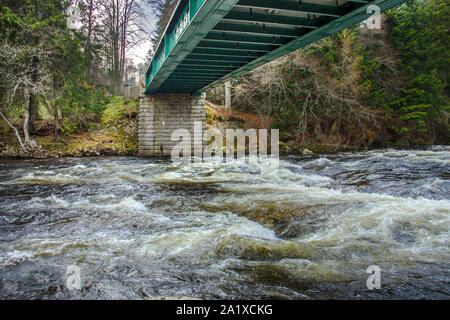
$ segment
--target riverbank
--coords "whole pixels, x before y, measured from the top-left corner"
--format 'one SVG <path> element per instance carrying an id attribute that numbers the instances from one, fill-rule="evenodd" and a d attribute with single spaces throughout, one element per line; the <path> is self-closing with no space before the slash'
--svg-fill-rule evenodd
<path id="1" fill-rule="evenodd" d="M 0 140 L 0 158 L 15 159 L 38 159 L 72 157 L 115 156 L 134 156 L 138 155 L 137 122 L 137 114 L 138 102 L 117 97 L 105 106 L 102 117 L 95 122 L 90 123 L 88 130 L 78 130 L 74 132 L 60 135 L 57 140 L 52 131 L 53 125 L 51 120 L 42 120 L 38 122 L 36 131 L 31 138 L 34 147 L 24 153 L 11 130 L 4 134 Z M 207 102 L 206 109 L 207 126 L 218 128 L 223 131 L 228 128 L 238 129 L 262 128 L 260 119 L 257 114 L 241 112 Z"/>
<path id="2" fill-rule="evenodd" d="M 0 139 L 0 158 L 7 159 L 45 159 L 71 157 L 120 156 L 136 156 L 138 152 L 138 140 L 137 135 L 138 127 L 137 118 L 138 102 L 115 96 L 105 107 L 102 116 L 89 124 L 87 129 L 71 132 L 61 133 L 55 138 L 53 120 L 40 120 L 37 124 L 37 129 L 31 138 L 34 147 L 25 152 L 20 147 L 12 131 L 4 132 Z M 240 128 L 246 130 L 250 128 L 259 129 L 264 128 L 262 117 L 258 114 L 231 109 L 206 101 L 206 119 L 208 128 L 214 127 L 224 132 L 227 128 L 234 129 Z M 369 150 L 360 146 L 347 145 L 338 143 L 327 143 L 319 139 L 315 140 L 309 140 L 303 145 L 289 137 L 293 136 L 287 132 L 282 132 L 280 144 L 280 154 L 321 154 L 348 151 Z M 373 146 L 374 148 L 394 146 Z M 274 119 L 269 119 L 270 123 Z"/>
<path id="3" fill-rule="evenodd" d="M 137 118 L 138 102 L 120 97 L 114 97 L 105 106 L 101 117 L 92 121 L 83 129 L 77 129 L 72 132 L 66 132 L 58 130 L 58 135 L 55 137 L 55 126 L 53 120 L 41 120 L 37 122 L 35 131 L 31 138 L 33 147 L 26 151 L 22 150 L 19 145 L 16 138 L 11 130 L 4 133 L 0 139 L 0 158 L 19 159 L 46 159 L 68 157 L 116 156 L 131 156 L 136 155 L 138 151 L 137 130 Z"/>

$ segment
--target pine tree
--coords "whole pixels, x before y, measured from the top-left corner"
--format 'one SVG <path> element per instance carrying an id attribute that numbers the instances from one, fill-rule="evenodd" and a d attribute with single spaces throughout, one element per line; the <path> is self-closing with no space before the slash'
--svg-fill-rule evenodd
<path id="1" fill-rule="evenodd" d="M 177 0 L 149 0 L 149 4 L 155 9 L 157 21 L 153 35 L 152 33 L 151 42 L 152 46 L 148 54 L 148 60 L 151 60 L 156 49 L 163 35 L 167 25 L 169 22 L 173 11 L 177 3 Z"/>

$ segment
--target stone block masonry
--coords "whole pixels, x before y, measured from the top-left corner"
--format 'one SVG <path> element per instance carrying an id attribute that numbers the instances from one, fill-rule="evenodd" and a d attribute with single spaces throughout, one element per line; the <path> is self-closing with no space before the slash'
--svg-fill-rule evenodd
<path id="1" fill-rule="evenodd" d="M 139 137 L 139 156 L 170 156 L 172 152 L 172 148 L 180 142 L 178 141 L 171 141 L 172 133 L 178 129 L 187 129 L 194 138 L 194 122 L 202 122 L 202 130 L 206 129 L 205 96 L 193 96 L 185 94 L 158 94 L 156 95 L 140 97 L 139 112 Z M 192 144 L 202 142 L 193 140 Z M 192 154 L 194 154 L 194 150 L 192 145 Z"/>

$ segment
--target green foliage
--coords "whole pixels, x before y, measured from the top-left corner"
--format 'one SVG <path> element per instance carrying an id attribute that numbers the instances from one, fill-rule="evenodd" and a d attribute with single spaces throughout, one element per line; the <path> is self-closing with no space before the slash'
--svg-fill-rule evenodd
<path id="1" fill-rule="evenodd" d="M 39 109 L 39 99 L 42 105 L 45 99 L 53 109 L 46 112 L 55 119 L 57 128 L 64 133 L 71 133 L 78 129 L 86 128 L 90 121 L 101 116 L 105 102 L 105 88 L 92 82 L 89 76 L 89 62 L 84 50 L 87 45 L 87 34 L 81 30 L 70 30 L 67 26 L 67 18 L 65 11 L 72 1 L 48 0 L 29 0 L 23 1 L 3 0 L 0 10 L 0 46 L 6 45 L 14 47 L 22 47 L 39 48 L 41 55 L 31 61 L 25 57 L 23 63 L 26 70 L 26 64 L 33 65 L 49 78 L 46 82 L 45 95 L 36 97 L 37 102 L 33 107 Z M 7 87 L 7 83 L 2 85 L 2 78 L 0 74 L 0 87 Z M 17 105 L 24 102 L 16 101 Z"/>
<path id="2" fill-rule="evenodd" d="M 70 120 L 69 118 L 64 118 L 62 121 L 62 122 L 58 127 L 64 135 L 66 135 L 74 133 L 78 128 L 78 123 Z"/>
<path id="3" fill-rule="evenodd" d="M 102 123 L 106 125 L 114 125 L 119 123 L 123 120 L 129 119 L 135 117 L 137 113 L 138 109 L 138 102 L 134 101 L 128 100 L 122 97 L 112 97 L 110 101 L 105 107 L 102 118 Z"/>
<path id="4" fill-rule="evenodd" d="M 448 108 L 448 88 L 450 57 L 449 43 L 450 39 L 448 32 L 450 25 L 450 6 L 447 0 L 411 0 L 401 7 L 401 10 L 392 10 L 387 13 L 387 21 L 390 26 L 389 38 L 398 51 L 399 63 L 399 68 L 406 81 L 398 96 L 391 100 L 389 105 L 400 120 L 404 121 L 399 131 L 403 134 L 407 134 L 412 141 L 423 139 L 423 134 L 428 132 L 430 127 L 435 127 L 436 123 L 447 125 L 442 119 L 447 117 L 445 113 Z"/>
<path id="5" fill-rule="evenodd" d="M 244 108 L 250 109 L 252 105 L 264 105 L 268 92 L 274 92 L 271 97 L 273 126 L 281 129 L 281 139 L 285 141 L 295 140 L 295 144 L 307 142 L 308 137 L 315 141 L 339 144 L 343 143 L 356 145 L 385 144 L 449 143 L 448 111 L 448 84 L 450 60 L 449 40 L 450 18 L 448 0 L 412 0 L 404 5 L 386 13 L 386 22 L 382 30 L 370 31 L 360 26 L 353 27 L 322 40 L 279 61 L 275 68 L 265 67 L 262 73 L 271 74 L 272 79 L 280 79 L 264 84 L 249 77 L 242 81 L 243 92 L 249 92 L 257 100 Z M 277 91 L 274 84 L 282 88 Z M 242 95 L 242 101 L 249 100 Z"/>

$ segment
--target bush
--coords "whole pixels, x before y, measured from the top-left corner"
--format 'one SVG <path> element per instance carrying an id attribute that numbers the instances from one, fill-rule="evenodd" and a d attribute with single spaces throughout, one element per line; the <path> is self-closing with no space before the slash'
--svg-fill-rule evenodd
<path id="1" fill-rule="evenodd" d="M 102 119 L 102 123 L 106 125 L 114 125 L 120 123 L 124 120 L 128 119 L 129 120 L 135 118 L 137 114 L 138 110 L 138 101 L 128 100 L 123 97 L 113 97 L 105 107 L 103 111 Z"/>

